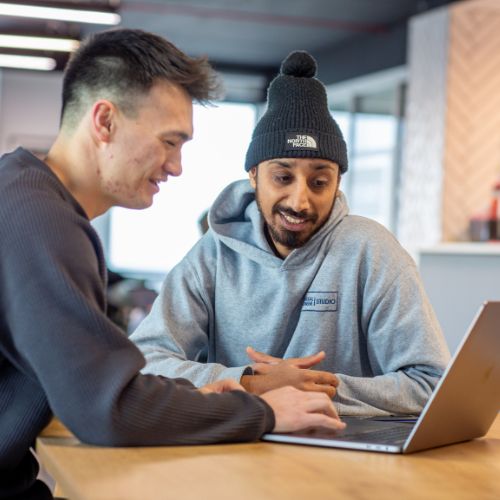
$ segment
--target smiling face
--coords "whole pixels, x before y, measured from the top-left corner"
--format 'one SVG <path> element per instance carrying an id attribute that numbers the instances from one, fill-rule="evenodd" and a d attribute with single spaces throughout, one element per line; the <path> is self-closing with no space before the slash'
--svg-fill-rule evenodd
<path id="1" fill-rule="evenodd" d="M 261 162 L 257 167 L 253 167 L 249 172 L 251 185 L 256 189 L 256 200 L 260 211 L 265 221 L 267 234 L 278 255 L 284 258 L 295 248 L 303 246 L 324 224 L 332 211 L 339 184 L 339 169 L 337 164 L 328 160 L 308 158 L 282 158 Z"/>
<path id="2" fill-rule="evenodd" d="M 180 87 L 164 82 L 157 82 L 146 95 L 138 98 L 133 116 L 128 116 L 115 107 L 111 113 L 110 128 L 110 138 L 103 147 L 97 171 L 100 194 L 106 201 L 105 205 L 139 209 L 148 207 L 152 204 L 154 195 L 159 192 L 159 184 L 167 180 L 168 176 L 178 176 L 182 173 L 181 152 L 182 145 L 191 138 L 193 133 L 192 118 L 192 101 L 189 95 Z"/>

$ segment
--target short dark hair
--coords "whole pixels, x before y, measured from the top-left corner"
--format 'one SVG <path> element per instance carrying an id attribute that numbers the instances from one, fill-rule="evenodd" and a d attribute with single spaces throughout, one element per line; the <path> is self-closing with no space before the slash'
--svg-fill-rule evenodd
<path id="1" fill-rule="evenodd" d="M 193 58 L 188 56 L 166 39 L 154 34 L 135 29 L 113 29 L 90 35 L 73 54 L 66 67 L 63 82 L 61 124 L 70 127 L 77 125 L 91 100 L 102 98 L 109 98 L 126 114 L 134 113 L 136 97 L 146 94 L 158 80 L 164 80 L 180 86 L 190 95 L 193 100 L 203 104 L 215 99 L 219 96 L 220 86 L 219 79 L 205 57 Z"/>

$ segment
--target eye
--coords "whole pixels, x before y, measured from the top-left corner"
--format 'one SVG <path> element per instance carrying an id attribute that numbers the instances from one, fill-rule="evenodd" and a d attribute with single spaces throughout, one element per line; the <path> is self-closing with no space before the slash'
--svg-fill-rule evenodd
<path id="1" fill-rule="evenodd" d="M 289 175 L 283 174 L 285 175 L 276 175 L 273 177 L 275 182 L 276 182 L 279 184 L 288 184 L 291 180 L 291 176 Z"/>
<path id="2" fill-rule="evenodd" d="M 313 180 L 312 185 L 313 188 L 319 189 L 327 187 L 329 184 L 329 179 L 323 178 L 317 178 Z"/>

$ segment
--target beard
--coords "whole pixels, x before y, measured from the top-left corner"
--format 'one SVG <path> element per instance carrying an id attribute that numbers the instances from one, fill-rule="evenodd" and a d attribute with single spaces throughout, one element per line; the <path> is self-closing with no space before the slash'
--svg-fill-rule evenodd
<path id="1" fill-rule="evenodd" d="M 257 185 L 255 195 L 258 208 L 265 222 L 265 226 L 266 236 L 271 238 L 270 244 L 278 243 L 289 249 L 296 249 L 301 247 L 307 243 L 323 226 L 329 218 L 333 209 L 335 202 L 335 197 L 327 217 L 321 223 L 317 225 L 318 217 L 317 213 L 305 211 L 297 212 L 290 208 L 279 204 L 273 206 L 271 216 L 284 214 L 301 219 L 305 219 L 312 223 L 312 228 L 308 230 L 298 231 L 294 231 L 283 228 L 273 223 L 273 219 L 267 220 L 262 208 L 260 201 L 259 191 Z"/>
<path id="2" fill-rule="evenodd" d="M 275 205 L 272 210 L 272 214 L 275 215 L 286 214 L 296 218 L 306 219 L 313 224 L 313 231 L 293 231 L 278 227 L 277 225 L 266 221 L 266 228 L 273 241 L 278 243 L 290 249 L 295 249 L 304 245 L 323 224 L 316 228 L 314 225 L 317 220 L 317 215 L 309 213 L 305 211 L 297 212 L 287 207 L 284 207 L 280 205 Z M 262 210 L 260 210 L 262 215 Z"/>

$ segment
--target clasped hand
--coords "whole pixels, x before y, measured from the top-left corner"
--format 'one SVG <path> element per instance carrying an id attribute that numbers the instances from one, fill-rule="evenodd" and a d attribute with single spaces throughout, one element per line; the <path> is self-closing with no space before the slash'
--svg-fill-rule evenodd
<path id="1" fill-rule="evenodd" d="M 241 385 L 248 391 L 257 394 L 262 394 L 277 387 L 292 386 L 303 391 L 322 392 L 327 394 L 330 398 L 334 397 L 339 381 L 335 375 L 328 372 L 308 369 L 323 361 L 325 355 L 324 351 L 307 357 L 282 359 L 257 351 L 250 347 L 246 347 L 247 354 L 254 363 L 252 367 L 255 375 L 244 375 L 241 379 Z"/>

